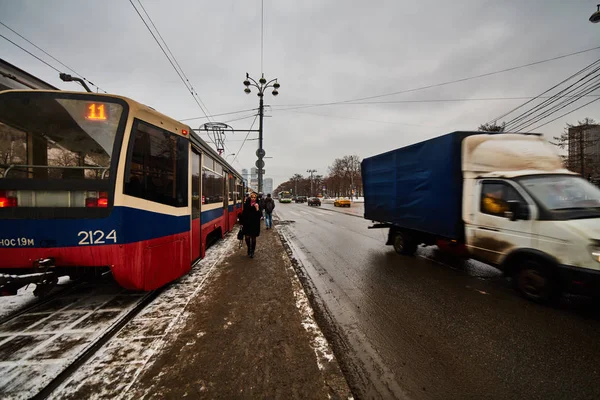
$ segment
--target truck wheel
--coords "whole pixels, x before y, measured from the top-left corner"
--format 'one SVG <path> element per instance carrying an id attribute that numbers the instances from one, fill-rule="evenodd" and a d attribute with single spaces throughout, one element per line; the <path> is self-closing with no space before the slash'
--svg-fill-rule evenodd
<path id="1" fill-rule="evenodd" d="M 551 270 L 535 260 L 523 260 L 515 270 L 513 277 L 513 281 L 516 289 L 522 296 L 529 300 L 543 304 L 549 303 L 558 299 L 560 292 L 557 280 Z"/>
<path id="2" fill-rule="evenodd" d="M 408 236 L 398 232 L 395 236 L 393 245 L 395 250 L 398 254 L 405 255 L 413 255 L 416 251 L 417 246 Z"/>

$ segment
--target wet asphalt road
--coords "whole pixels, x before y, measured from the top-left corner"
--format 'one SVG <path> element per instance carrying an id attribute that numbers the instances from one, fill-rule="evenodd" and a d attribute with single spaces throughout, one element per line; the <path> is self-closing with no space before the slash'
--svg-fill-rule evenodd
<path id="1" fill-rule="evenodd" d="M 332 206 L 317 208 L 301 204 L 277 204 L 275 213 L 284 222 L 279 227 L 298 255 L 318 295 L 341 335 L 333 342 L 345 370 L 350 371 L 353 389 L 358 398 L 473 399 L 600 399 L 600 313 L 597 306 L 585 299 L 566 297 L 559 306 L 552 308 L 533 304 L 519 297 L 496 269 L 477 262 L 456 263 L 429 249 L 420 249 L 417 257 L 398 256 L 391 246 L 385 246 L 387 229 L 369 230 L 370 221 L 331 210 Z"/>

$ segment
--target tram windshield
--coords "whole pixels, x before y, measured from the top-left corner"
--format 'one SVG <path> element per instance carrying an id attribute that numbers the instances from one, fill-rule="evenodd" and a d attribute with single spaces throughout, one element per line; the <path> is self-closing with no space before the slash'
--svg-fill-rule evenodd
<path id="1" fill-rule="evenodd" d="M 108 180 L 110 176 L 110 169 L 117 132 L 123 111 L 123 106 L 116 102 L 107 101 L 107 97 L 81 96 L 70 94 L 39 92 L 6 92 L 0 94 L 0 179 L 71 180 Z"/>

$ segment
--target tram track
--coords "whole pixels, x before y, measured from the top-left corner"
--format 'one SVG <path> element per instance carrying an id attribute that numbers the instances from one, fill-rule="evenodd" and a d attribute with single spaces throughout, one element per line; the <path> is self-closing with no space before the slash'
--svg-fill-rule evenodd
<path id="1" fill-rule="evenodd" d="M 31 303 L 15 309 L 14 311 L 4 316 L 0 317 L 0 326 L 1 326 L 9 321 L 35 309 L 36 308 L 57 298 L 64 295 L 73 290 L 79 285 L 83 284 L 83 282 L 76 282 L 54 290 L 49 294 L 42 297 L 37 298 Z"/>
<path id="2" fill-rule="evenodd" d="M 31 399 L 36 400 L 40 400 L 48 398 L 56 388 L 57 388 L 64 382 L 75 372 L 91 357 L 114 336 L 145 307 L 156 298 L 163 289 L 157 289 L 146 294 L 130 311 L 117 321 L 97 340 L 82 353 L 46 386 Z"/>
<path id="3" fill-rule="evenodd" d="M 75 285 L 52 295 L 42 301 L 12 313 L 0 321 L 0 397 L 8 399 L 45 399 L 123 328 L 130 321 L 162 292 L 162 289 L 144 293 L 127 291 L 119 287 L 113 282 L 98 284 L 96 281 L 93 285 L 84 283 Z"/>

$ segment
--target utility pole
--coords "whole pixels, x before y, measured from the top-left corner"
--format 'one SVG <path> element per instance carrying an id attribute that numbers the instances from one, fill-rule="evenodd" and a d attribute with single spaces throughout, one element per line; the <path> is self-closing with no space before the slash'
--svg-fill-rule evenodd
<path id="1" fill-rule="evenodd" d="M 579 147 L 580 159 L 580 173 L 583 178 L 584 176 L 584 140 L 585 136 L 583 127 L 581 128 L 580 129 Z"/>
<path id="2" fill-rule="evenodd" d="M 264 105 L 263 100 L 264 94 L 264 90 L 270 87 L 274 89 L 272 92 L 273 96 L 277 96 L 280 85 L 276 78 L 268 82 L 264 77 L 263 73 L 258 82 L 251 78 L 247 72 L 246 76 L 246 80 L 242 83 L 246 86 L 245 93 L 249 94 L 251 91 L 250 86 L 256 87 L 258 91 L 257 95 L 259 96 L 259 147 L 256 153 L 257 157 L 257 160 L 255 164 L 258 169 L 258 192 L 262 194 L 263 188 L 263 177 L 265 164 L 263 159 L 266 154 L 263 148 L 263 127 Z"/>
<path id="3" fill-rule="evenodd" d="M 311 191 L 310 196 L 312 197 L 314 195 L 313 192 L 313 173 L 318 171 L 314 169 L 310 169 L 305 172 L 310 173 L 310 177 Z"/>

